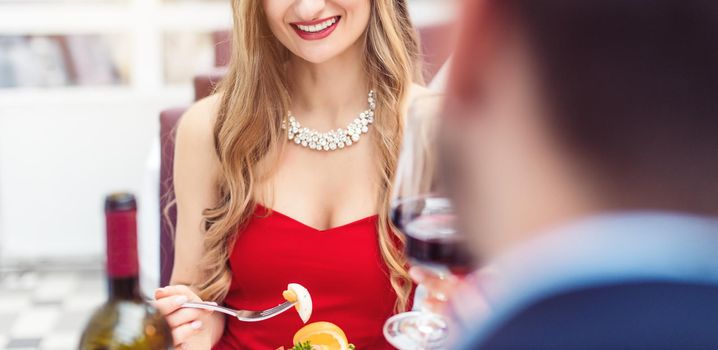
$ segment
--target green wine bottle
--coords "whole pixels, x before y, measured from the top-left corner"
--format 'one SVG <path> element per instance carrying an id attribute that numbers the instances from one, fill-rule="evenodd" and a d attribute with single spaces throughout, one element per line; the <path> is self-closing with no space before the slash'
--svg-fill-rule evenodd
<path id="1" fill-rule="evenodd" d="M 148 349 L 172 349 L 173 344 L 171 331 L 163 316 L 155 309 L 144 301 L 139 292 L 138 274 L 136 204 L 134 196 L 127 193 L 118 193 L 107 196 L 105 202 L 108 290 L 109 300 L 97 310 L 91 318 L 84 331 L 80 340 L 79 349 L 97 350 L 102 349 L 113 350 Z"/>

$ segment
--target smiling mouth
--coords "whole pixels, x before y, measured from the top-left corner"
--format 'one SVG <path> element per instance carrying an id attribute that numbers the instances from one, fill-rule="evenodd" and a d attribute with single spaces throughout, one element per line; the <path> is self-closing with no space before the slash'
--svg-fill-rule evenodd
<path id="1" fill-rule="evenodd" d="M 335 16 L 310 22 L 295 22 L 290 24 L 300 37 L 307 40 L 314 40 L 321 39 L 329 35 L 336 27 L 342 16 Z"/>

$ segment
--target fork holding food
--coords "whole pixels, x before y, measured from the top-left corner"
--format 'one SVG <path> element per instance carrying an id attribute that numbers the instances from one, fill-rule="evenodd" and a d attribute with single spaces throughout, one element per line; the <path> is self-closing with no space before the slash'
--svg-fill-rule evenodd
<path id="1" fill-rule="evenodd" d="M 297 311 L 303 323 L 307 322 L 311 316 L 313 307 L 311 296 L 305 287 L 297 283 L 290 283 L 281 295 L 286 301 L 270 309 L 256 311 L 250 310 L 235 310 L 227 307 L 221 306 L 214 302 L 204 302 L 188 287 L 180 285 L 166 287 L 158 289 L 155 294 L 156 301 L 155 305 L 166 317 L 173 330 L 173 336 L 176 346 L 183 347 L 186 339 L 193 335 L 205 344 L 207 340 L 213 340 L 212 336 L 203 325 L 207 322 L 218 322 L 212 319 L 211 313 L 216 312 L 225 314 L 244 322 L 257 322 L 267 320 L 293 308 Z"/>

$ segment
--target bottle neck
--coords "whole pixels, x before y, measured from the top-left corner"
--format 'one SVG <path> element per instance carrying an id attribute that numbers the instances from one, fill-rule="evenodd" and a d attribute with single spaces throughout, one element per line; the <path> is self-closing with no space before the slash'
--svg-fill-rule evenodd
<path id="1" fill-rule="evenodd" d="M 108 291 L 109 299 L 114 300 L 140 300 L 139 283 L 137 276 L 132 276 L 128 277 L 108 277 Z"/>
<path id="2" fill-rule="evenodd" d="M 129 210 L 115 210 L 106 212 L 107 235 L 107 260 L 108 290 L 110 299 L 129 300 L 140 300 L 138 276 L 139 276 L 139 269 L 137 251 L 137 233 L 136 210 L 133 208 Z"/>

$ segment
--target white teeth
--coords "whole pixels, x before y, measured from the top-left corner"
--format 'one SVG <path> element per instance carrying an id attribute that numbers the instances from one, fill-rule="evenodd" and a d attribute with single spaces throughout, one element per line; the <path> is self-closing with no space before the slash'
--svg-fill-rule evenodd
<path id="1" fill-rule="evenodd" d="M 315 25 L 309 26 L 301 25 L 297 25 L 298 28 L 303 31 L 312 33 L 321 31 L 336 23 L 337 19 L 335 17 Z"/>

